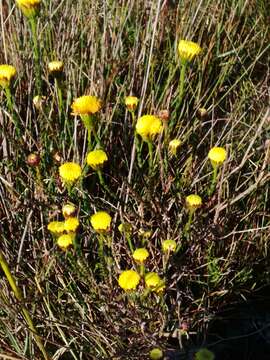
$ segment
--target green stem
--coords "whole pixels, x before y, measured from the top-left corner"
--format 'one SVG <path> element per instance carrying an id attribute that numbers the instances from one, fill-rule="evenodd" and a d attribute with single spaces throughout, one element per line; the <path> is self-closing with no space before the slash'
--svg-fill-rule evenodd
<path id="1" fill-rule="evenodd" d="M 1 250 L 0 252 L 0 264 L 4 273 L 17 300 L 21 303 L 22 303 L 23 299 L 22 293 L 16 284 L 15 280 L 11 273 L 7 262 Z M 38 335 L 30 314 L 24 305 L 21 305 L 21 309 L 25 319 L 34 337 L 39 348 L 42 353 L 45 360 L 48 360 L 49 358 L 47 354 L 44 346 L 41 339 Z"/>
<path id="2" fill-rule="evenodd" d="M 185 226 L 184 230 L 184 234 L 186 237 L 189 233 L 193 217 L 194 212 L 193 211 L 189 211 L 188 221 Z"/>
<path id="3" fill-rule="evenodd" d="M 40 54 L 37 36 L 37 22 L 35 17 L 31 17 L 29 18 L 31 30 L 33 42 L 34 58 L 35 66 L 35 70 L 37 74 L 37 79 L 36 86 L 38 93 L 41 93 L 41 69 L 40 58 Z"/>
<path id="4" fill-rule="evenodd" d="M 134 250 L 131 240 L 130 234 L 129 233 L 125 233 L 125 236 L 128 243 L 129 248 L 132 254 L 134 251 Z"/>
<path id="5" fill-rule="evenodd" d="M 103 175 L 101 170 L 97 170 L 97 172 L 99 179 L 100 184 L 105 190 L 108 194 L 114 198 L 116 198 L 116 197 L 110 190 L 106 184 L 104 180 Z"/>
<path id="6" fill-rule="evenodd" d="M 14 111 L 14 105 L 12 96 L 11 92 L 10 87 L 5 87 L 5 91 L 7 102 L 8 107 L 10 114 L 11 112 L 13 122 L 14 124 L 17 136 L 20 136 L 20 128 L 18 119 Z"/>
<path id="7" fill-rule="evenodd" d="M 143 165 L 142 162 L 141 153 L 141 149 L 138 135 L 135 132 L 135 144 L 137 156 L 138 164 L 141 169 Z"/>
<path id="8" fill-rule="evenodd" d="M 151 141 L 152 140 L 148 140 L 147 142 L 149 155 L 149 174 L 151 174 L 153 165 L 153 145 Z"/>
<path id="9" fill-rule="evenodd" d="M 184 93 L 185 77 L 186 70 L 187 66 L 187 61 L 181 61 L 181 68 L 180 75 L 179 92 L 179 105 L 181 105 L 183 99 Z"/>
<path id="10" fill-rule="evenodd" d="M 55 85 L 57 93 L 58 101 L 59 111 L 60 119 L 63 111 L 63 99 L 61 86 L 57 78 L 55 78 Z"/>
<path id="11" fill-rule="evenodd" d="M 140 268 L 139 271 L 141 277 L 144 277 L 145 271 L 145 267 L 142 263 L 139 268 Z"/>
<path id="12" fill-rule="evenodd" d="M 211 185 L 208 192 L 208 195 L 211 196 L 215 190 L 216 186 L 217 177 L 218 167 L 216 166 L 214 166 L 213 171 L 213 175 Z"/>
<path id="13" fill-rule="evenodd" d="M 94 137 L 96 142 L 99 146 L 99 148 L 102 148 L 102 145 L 100 140 L 94 127 L 92 128 L 94 129 L 92 129 Z"/>

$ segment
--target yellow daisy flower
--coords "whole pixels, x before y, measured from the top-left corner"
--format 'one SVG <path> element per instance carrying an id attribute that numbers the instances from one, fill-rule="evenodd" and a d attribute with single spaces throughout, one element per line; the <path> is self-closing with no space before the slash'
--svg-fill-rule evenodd
<path id="1" fill-rule="evenodd" d="M 146 274 L 144 279 L 145 281 L 146 287 L 150 288 L 153 290 L 157 292 L 163 291 L 165 287 L 164 283 L 161 279 L 157 273 L 154 272 L 150 272 Z"/>
<path id="2" fill-rule="evenodd" d="M 48 63 L 48 69 L 50 74 L 54 76 L 63 72 L 64 63 L 61 61 L 53 61 Z"/>
<path id="3" fill-rule="evenodd" d="M 128 110 L 132 112 L 133 111 L 137 108 L 138 103 L 139 99 L 137 97 L 133 96 L 127 96 L 125 99 L 125 104 Z"/>
<path id="4" fill-rule="evenodd" d="M 75 217 L 70 217 L 66 219 L 64 223 L 64 227 L 67 232 L 75 232 L 79 226 L 79 220 Z"/>
<path id="5" fill-rule="evenodd" d="M 4 65 L 0 65 L 0 86 L 4 88 L 6 88 L 10 86 L 10 83 L 16 74 L 16 69 L 15 67 L 11 65 L 3 64 Z"/>
<path id="6" fill-rule="evenodd" d="M 91 216 L 90 220 L 91 224 L 95 231 L 100 232 L 108 231 L 110 227 L 111 221 L 111 217 L 107 212 L 103 211 L 98 211 L 98 212 Z"/>
<path id="7" fill-rule="evenodd" d="M 81 176 L 82 170 L 80 165 L 76 163 L 72 162 L 66 162 L 59 167 L 59 172 L 60 176 L 64 182 L 68 183 L 72 183 L 76 181 Z"/>
<path id="8" fill-rule="evenodd" d="M 66 219 L 70 217 L 74 216 L 74 215 L 76 211 L 76 207 L 72 204 L 67 204 L 63 205 L 62 209 L 62 213 L 65 219 Z"/>
<path id="9" fill-rule="evenodd" d="M 184 40 L 180 40 L 178 46 L 178 52 L 181 60 L 184 61 L 191 61 L 193 60 L 195 56 L 199 55 L 201 53 L 202 49 L 197 43 L 190 41 Z"/>
<path id="10" fill-rule="evenodd" d="M 162 350 L 158 348 L 155 348 L 151 350 L 149 354 L 150 359 L 153 360 L 161 360 L 163 358 L 163 354 Z"/>
<path id="11" fill-rule="evenodd" d="M 122 289 L 127 290 L 135 289 L 138 285 L 140 281 L 140 277 L 138 273 L 136 271 L 132 270 L 126 270 L 121 273 L 119 277 L 118 282 L 119 285 Z"/>
<path id="12" fill-rule="evenodd" d="M 167 239 L 162 242 L 162 248 L 163 252 L 174 252 L 176 249 L 177 245 L 176 241 L 171 239 Z"/>
<path id="13" fill-rule="evenodd" d="M 177 155 L 177 153 L 181 144 L 181 141 L 178 139 L 174 139 L 169 142 L 169 150 L 173 156 Z"/>
<path id="14" fill-rule="evenodd" d="M 150 140 L 156 135 L 162 132 L 163 127 L 162 126 L 162 121 L 157 117 L 153 115 L 144 115 L 138 119 L 136 126 L 136 132 L 141 136 L 144 141 L 148 141 Z"/>
<path id="15" fill-rule="evenodd" d="M 216 167 L 220 165 L 225 161 L 227 157 L 227 153 L 225 149 L 221 147 L 214 147 L 212 148 L 211 148 L 208 154 L 208 158 L 209 158 L 213 167 Z"/>
<path id="16" fill-rule="evenodd" d="M 65 229 L 64 226 L 64 222 L 57 221 L 53 221 L 51 222 L 47 225 L 47 229 L 54 235 L 56 236 L 61 234 L 63 233 Z"/>
<path id="17" fill-rule="evenodd" d="M 186 196 L 186 205 L 189 211 L 195 211 L 197 208 L 201 207 L 202 203 L 202 199 L 199 195 L 193 194 Z"/>
<path id="18" fill-rule="evenodd" d="M 40 8 L 41 0 L 16 0 L 16 2 L 18 6 L 26 17 L 33 17 L 37 15 Z"/>
<path id="19" fill-rule="evenodd" d="M 131 233 L 132 229 L 132 225 L 128 223 L 121 223 L 118 227 L 119 232 L 122 233 Z"/>
<path id="20" fill-rule="evenodd" d="M 87 159 L 86 160 L 88 165 L 94 170 L 100 170 L 103 166 L 106 161 L 108 161 L 108 157 L 106 153 L 102 150 L 100 149 L 89 152 L 87 155 Z"/>
<path id="21" fill-rule="evenodd" d="M 75 99 L 71 106 L 73 113 L 73 115 L 89 115 L 93 114 L 97 112 L 101 109 L 101 102 L 96 96 L 92 96 L 86 95 Z"/>
<path id="22" fill-rule="evenodd" d="M 142 263 L 149 257 L 149 253 L 147 249 L 145 248 L 139 248 L 137 249 L 136 249 L 132 255 L 133 259 L 138 262 L 141 263 Z"/>
<path id="23" fill-rule="evenodd" d="M 60 236 L 57 240 L 57 244 L 62 250 L 66 250 L 69 246 L 73 244 L 75 238 L 75 234 L 73 233 L 67 233 L 69 234 L 64 234 Z"/>

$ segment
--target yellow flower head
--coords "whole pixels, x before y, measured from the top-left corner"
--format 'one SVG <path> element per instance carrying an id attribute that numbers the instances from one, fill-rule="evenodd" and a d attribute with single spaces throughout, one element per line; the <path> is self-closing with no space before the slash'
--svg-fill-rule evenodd
<path id="1" fill-rule="evenodd" d="M 72 204 L 67 204 L 63 205 L 62 209 L 62 213 L 65 219 L 72 217 L 73 217 L 76 211 L 76 207 Z"/>
<path id="2" fill-rule="evenodd" d="M 119 285 L 122 289 L 127 290 L 135 289 L 138 285 L 140 281 L 140 277 L 138 273 L 136 271 L 132 270 L 126 270 L 121 273 L 118 280 Z"/>
<path id="3" fill-rule="evenodd" d="M 69 183 L 73 183 L 74 182 L 81 176 L 82 170 L 80 165 L 76 163 L 72 162 L 66 162 L 59 167 L 59 172 L 61 179 L 62 177 L 63 182 Z"/>
<path id="4" fill-rule="evenodd" d="M 88 165 L 94 170 L 100 170 L 103 166 L 106 161 L 108 161 L 108 157 L 106 153 L 103 150 L 99 149 L 97 150 L 95 150 L 88 153 L 87 158 L 86 160 Z"/>
<path id="5" fill-rule="evenodd" d="M 177 246 L 176 241 L 171 239 L 167 239 L 162 242 L 162 248 L 163 252 L 173 252 L 175 251 Z"/>
<path id="6" fill-rule="evenodd" d="M 11 81 L 16 74 L 16 70 L 14 66 L 5 64 L 1 65 L 0 66 L 0 86 L 4 88 L 9 87 Z"/>
<path id="7" fill-rule="evenodd" d="M 48 224 L 47 228 L 53 235 L 57 236 L 63 233 L 65 229 L 64 226 L 64 222 L 57 221 L 53 221 Z"/>
<path id="8" fill-rule="evenodd" d="M 171 153 L 171 154 L 175 156 L 176 154 L 177 156 L 177 153 L 181 144 L 181 141 L 178 139 L 174 139 L 170 141 L 169 144 L 169 150 Z"/>
<path id="9" fill-rule="evenodd" d="M 213 167 L 216 167 L 220 165 L 225 161 L 227 157 L 227 153 L 225 149 L 221 147 L 214 147 L 212 148 L 211 148 L 208 154 L 208 158 L 209 158 Z"/>
<path id="10" fill-rule="evenodd" d="M 65 231 L 70 232 L 75 232 L 79 226 L 79 220 L 75 217 L 69 217 L 69 218 L 65 220 L 64 225 Z"/>
<path id="11" fill-rule="evenodd" d="M 18 6 L 26 17 L 30 18 L 36 16 L 38 13 L 40 8 L 41 0 L 16 0 L 16 2 Z"/>
<path id="12" fill-rule="evenodd" d="M 138 103 L 139 99 L 137 97 L 133 96 L 127 96 L 125 99 L 125 104 L 128 110 L 132 112 L 133 111 L 137 108 Z"/>
<path id="13" fill-rule="evenodd" d="M 141 136 L 144 141 L 148 141 L 150 140 L 156 135 L 162 132 L 162 121 L 157 117 L 153 115 L 144 115 L 138 119 L 136 126 L 136 132 Z"/>
<path id="14" fill-rule="evenodd" d="M 193 194 L 186 196 L 186 205 L 188 210 L 190 211 L 194 211 L 198 208 L 201 207 L 202 203 L 202 199 L 199 195 Z"/>
<path id="15" fill-rule="evenodd" d="M 159 360 L 163 358 L 163 354 L 162 350 L 158 348 L 155 348 L 151 350 L 149 354 L 150 359 L 153 360 Z"/>
<path id="16" fill-rule="evenodd" d="M 39 111 L 42 110 L 43 105 L 46 99 L 46 97 L 45 96 L 37 95 L 33 98 L 33 102 L 35 109 Z"/>
<path id="17" fill-rule="evenodd" d="M 181 60 L 184 61 L 191 61 L 193 60 L 195 56 L 199 55 L 201 53 L 202 49 L 197 43 L 190 41 L 184 40 L 180 40 L 178 46 L 178 52 Z"/>
<path id="18" fill-rule="evenodd" d="M 105 232 L 109 230 L 111 222 L 111 217 L 107 212 L 103 211 L 98 211 L 98 212 L 91 216 L 90 220 L 91 224 L 95 231 L 100 232 Z"/>
<path id="19" fill-rule="evenodd" d="M 118 227 L 119 232 L 122 233 L 131 233 L 132 229 L 132 225 L 128 223 L 121 223 Z"/>
<path id="20" fill-rule="evenodd" d="M 92 96 L 86 95 L 75 99 L 71 106 L 73 113 L 73 115 L 90 115 L 95 113 L 99 111 L 101 107 L 101 102 L 96 96 Z"/>
<path id="21" fill-rule="evenodd" d="M 153 272 L 150 272 L 145 275 L 145 283 L 147 287 L 152 289 L 157 292 L 163 291 L 165 287 L 164 283 L 161 279 L 157 273 Z"/>
<path id="22" fill-rule="evenodd" d="M 73 233 L 67 233 L 69 234 L 64 234 L 60 236 L 57 240 L 57 244 L 62 250 L 66 250 L 69 246 L 73 244 L 75 238 L 75 234 Z"/>
<path id="23" fill-rule="evenodd" d="M 61 61 L 51 61 L 53 62 L 49 62 L 48 67 L 49 73 L 54 76 L 59 74 L 63 72 L 64 63 Z"/>
<path id="24" fill-rule="evenodd" d="M 139 248 L 137 249 L 133 252 L 132 256 L 134 260 L 140 263 L 142 263 L 149 257 L 149 253 L 147 249 L 145 248 Z"/>
<path id="25" fill-rule="evenodd" d="M 145 230 L 142 228 L 140 229 L 139 230 L 139 236 L 140 236 L 144 239 L 149 239 L 152 235 L 152 231 L 150 230 Z"/>

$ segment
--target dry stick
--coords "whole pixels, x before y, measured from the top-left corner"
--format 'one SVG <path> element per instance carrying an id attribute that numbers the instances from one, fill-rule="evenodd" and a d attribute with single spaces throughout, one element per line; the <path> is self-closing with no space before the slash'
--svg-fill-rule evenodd
<path id="1" fill-rule="evenodd" d="M 153 49 L 155 37 L 160 10 L 161 2 L 161 0 L 159 0 L 157 6 L 155 21 L 154 23 L 152 36 L 148 62 L 147 69 L 142 88 L 142 90 L 140 98 L 141 99 L 138 113 L 138 117 L 140 117 L 142 112 L 143 105 L 147 87 L 151 64 Z M 134 139 L 132 148 L 130 165 L 128 177 L 128 182 L 130 185 L 132 175 L 135 158 L 135 152 L 136 150 L 135 141 Z M 126 205 L 128 200 L 129 194 L 129 187 L 127 190 L 125 201 L 125 205 Z"/>

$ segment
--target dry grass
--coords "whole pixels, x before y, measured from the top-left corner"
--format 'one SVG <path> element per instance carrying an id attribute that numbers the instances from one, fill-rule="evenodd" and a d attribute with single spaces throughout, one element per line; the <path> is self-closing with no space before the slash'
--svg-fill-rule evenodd
<path id="1" fill-rule="evenodd" d="M 22 135 L 17 136 L 2 92 L 0 117 L 1 129 L 0 218 L 1 248 L 23 291 L 25 302 L 52 359 L 147 359 L 149 350 L 156 346 L 163 348 L 188 346 L 188 341 L 179 330 L 186 323 L 196 343 L 196 334 L 205 331 L 212 316 L 228 302 L 243 301 L 258 288 L 268 283 L 269 273 L 268 247 L 270 222 L 269 215 L 269 67 L 270 35 L 266 1 L 221 0 L 191 1 L 139 1 L 129 0 L 109 1 L 44 1 L 38 24 L 38 36 L 42 57 L 42 95 L 47 96 L 42 112 L 36 112 L 31 102 L 36 93 L 32 46 L 27 21 L 10 0 L 1 3 L 1 42 L 0 63 L 12 63 L 19 72 L 14 85 L 15 107 Z M 58 177 L 59 162 L 75 160 L 83 164 L 87 150 L 87 137 L 80 120 L 70 116 L 71 99 L 87 93 L 99 96 L 103 102 L 98 131 L 109 157 L 109 163 L 104 171 L 106 183 L 113 195 L 109 194 L 99 185 L 95 174 L 90 172 L 71 200 L 80 208 L 79 251 L 61 252 L 54 243 L 46 227 L 49 221 L 61 217 L 61 207 L 69 198 Z M 169 138 L 181 138 L 182 146 L 179 156 L 173 159 L 168 156 L 164 137 L 155 146 L 155 172 L 149 177 L 147 161 L 140 169 L 135 158 L 130 114 L 125 110 L 124 97 L 132 93 L 140 98 L 138 115 L 170 110 Z M 151 255 L 147 268 L 166 277 L 166 290 L 163 297 L 153 294 L 143 299 L 141 292 L 128 296 L 117 285 L 119 272 L 133 265 L 125 239 L 116 228 L 123 219 L 133 226 L 132 240 L 135 246 L 141 246 L 140 229 L 152 230 L 152 236 L 146 243 Z M 14 359 L 39 359 L 38 351 L 5 279 L 0 277 L 0 351 Z M 98 260 L 96 235 L 89 225 L 89 216 L 100 209 L 109 211 L 113 218 L 112 233 L 111 264 L 104 279 L 96 268 Z M 180 107 L 178 100 L 179 62 L 176 49 L 179 38 L 187 38 L 200 43 L 205 52 L 188 68 L 185 98 Z M 211 168 L 206 154 L 213 145 L 225 146 L 230 156 L 223 166 L 215 194 L 209 198 L 207 192 L 211 179 Z M 59 118 L 56 90 L 48 75 L 47 62 L 57 58 L 65 62 L 64 92 L 65 108 L 63 116 Z M 201 194 L 204 206 L 197 212 L 188 240 L 183 237 L 183 229 L 187 220 L 184 204 L 185 196 L 191 193 Z M 171 259 L 166 272 L 162 265 L 161 241 L 167 238 L 175 239 L 182 245 L 179 253 Z M 34 151 L 41 155 L 41 184 L 37 180 L 35 170 L 26 164 L 26 156 Z M 201 106 L 208 110 L 208 117 L 201 119 L 196 114 Z M 143 147 L 143 159 L 147 158 L 147 148 Z"/>

